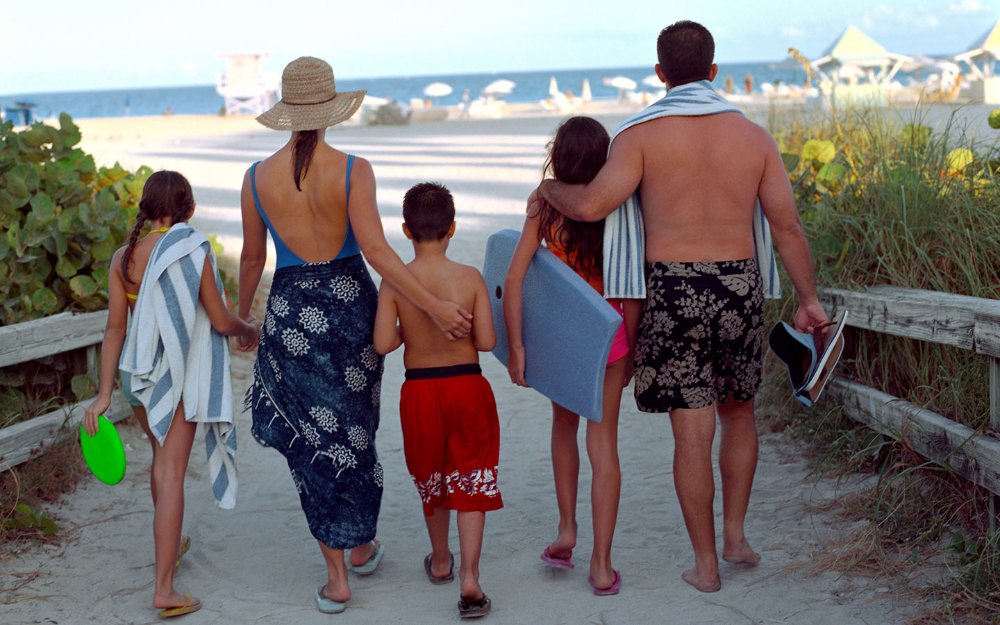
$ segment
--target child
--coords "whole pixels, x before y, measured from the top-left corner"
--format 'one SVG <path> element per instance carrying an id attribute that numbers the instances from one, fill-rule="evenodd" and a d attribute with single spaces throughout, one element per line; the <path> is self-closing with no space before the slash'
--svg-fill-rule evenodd
<path id="1" fill-rule="evenodd" d="M 221 335 L 241 337 L 242 342 L 254 343 L 259 335 L 259 326 L 242 321 L 226 308 L 209 243 L 205 237 L 185 223 L 192 216 L 195 206 L 189 182 L 176 171 L 153 172 L 144 185 L 137 221 L 127 245 L 114 253 L 109 274 L 109 315 L 102 345 L 99 393 L 85 412 L 84 427 L 92 437 L 97 430 L 98 416 L 108 409 L 121 356 L 121 391 L 154 448 L 150 483 L 154 507 L 153 529 L 156 559 L 156 577 L 153 603 L 161 617 L 175 617 L 199 610 L 201 601 L 174 590 L 173 573 L 190 541 L 182 541 L 183 483 L 198 420 L 210 423 L 205 439 L 220 455 L 210 454 L 209 465 L 212 474 L 221 473 L 235 489 L 235 432 L 231 430 L 232 406 L 228 343 Z M 234 506 L 235 490 L 215 494 L 224 508 Z M 156 297 L 167 281 L 171 297 Z M 143 238 L 138 237 L 147 220 L 151 231 Z M 206 354 L 207 364 L 186 356 Z M 183 341 L 170 331 L 185 335 Z M 153 393 L 155 381 L 162 382 Z"/>
<path id="2" fill-rule="evenodd" d="M 491 350 L 496 345 L 490 305 L 484 280 L 475 268 L 449 261 L 445 253 L 455 229 L 453 196 L 443 185 L 422 182 L 406 192 L 403 202 L 403 232 L 413 243 L 416 258 L 407 266 L 420 282 L 436 296 L 473 312 L 473 335 L 452 342 L 443 336 L 429 317 L 404 298 L 384 280 L 381 286 L 374 330 L 374 346 L 379 353 L 386 354 L 404 344 L 405 381 L 401 390 L 400 411 L 406 463 L 421 497 L 432 550 L 424 560 L 425 572 L 432 584 L 452 582 L 454 561 L 448 545 L 450 510 L 456 510 L 460 547 L 460 587 L 459 614 L 463 619 L 487 615 L 492 604 L 479 585 L 479 563 L 486 512 L 503 506 L 497 483 L 499 448 L 499 425 L 494 396 L 480 370 L 478 352 Z"/>
<path id="3" fill-rule="evenodd" d="M 599 292 L 603 294 L 602 275 L 603 222 L 585 223 L 568 219 L 540 200 L 531 205 L 505 281 L 504 311 L 509 345 L 509 373 L 514 383 L 527 387 L 525 379 L 525 351 L 522 342 L 522 283 L 532 258 L 543 240 L 549 250 L 565 262 Z M 617 444 L 617 425 L 622 388 L 627 379 L 631 356 L 629 337 L 623 322 L 612 345 L 605 377 L 602 421 L 588 421 L 586 440 L 592 471 L 591 497 L 594 533 L 594 545 L 590 562 L 589 582 L 595 595 L 615 595 L 620 589 L 621 574 L 611 566 L 611 548 L 617 516 L 621 480 Z M 548 565 L 558 568 L 573 568 L 572 551 L 576 544 L 577 526 L 575 516 L 579 467 L 577 440 L 579 416 L 554 403 L 551 448 L 559 520 L 558 537 L 542 551 L 541 558 Z M 561 181 L 577 184 L 590 183 L 605 162 L 610 136 L 600 123 L 589 117 L 571 117 L 560 126 L 551 144 L 543 172 Z M 638 311 L 629 309 L 629 327 L 638 325 Z M 612 301 L 619 312 L 623 312 L 622 302 Z"/>

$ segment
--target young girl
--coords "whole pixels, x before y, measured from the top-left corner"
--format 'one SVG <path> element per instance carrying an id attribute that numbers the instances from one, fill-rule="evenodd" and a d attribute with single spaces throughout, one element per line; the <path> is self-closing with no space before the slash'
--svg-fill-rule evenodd
<path id="1" fill-rule="evenodd" d="M 162 617 L 180 616 L 200 609 L 201 601 L 175 591 L 172 576 L 189 541 L 182 546 L 181 530 L 184 504 L 184 478 L 198 420 L 217 424 L 226 417 L 225 399 L 207 416 L 201 408 L 229 387 L 228 344 L 220 335 L 240 337 L 243 342 L 254 343 L 259 333 L 258 325 L 246 323 L 228 311 L 220 293 L 216 270 L 207 239 L 185 223 L 192 216 L 195 206 L 190 183 L 178 172 L 162 171 L 151 174 L 144 186 L 137 221 L 127 245 L 114 254 L 108 279 L 109 313 L 102 347 L 99 393 L 85 412 L 84 427 L 92 437 L 97 430 L 98 416 L 108 409 L 121 356 L 121 390 L 154 449 L 150 484 L 154 507 L 153 527 L 156 559 L 156 579 L 152 604 Z M 170 289 L 175 301 L 183 307 L 186 282 L 190 285 L 189 311 L 192 322 L 184 328 L 185 341 L 171 341 L 166 335 L 151 337 L 159 351 L 151 371 L 133 374 L 125 370 L 133 344 L 142 347 L 143 334 L 151 331 L 165 312 L 168 324 L 184 323 L 184 311 L 179 308 L 166 311 L 156 310 L 162 298 L 154 299 L 151 294 L 165 280 L 180 275 L 180 290 Z M 183 364 L 188 353 L 205 346 L 226 356 L 221 369 L 222 383 L 203 394 L 178 367 L 162 363 L 171 359 L 172 349 L 180 353 Z M 156 363 L 168 368 L 174 382 L 169 379 L 154 392 L 149 382 L 158 370 Z M 236 447 L 226 440 L 230 430 L 209 428 L 206 437 L 220 435 L 218 447 Z M 148 278 L 146 269 L 153 258 L 149 276 L 163 267 L 156 279 Z M 150 228 L 146 237 L 138 237 L 147 221 Z M 171 264 L 180 271 L 170 274 Z M 134 320 L 127 331 L 129 315 Z M 186 405 L 193 414 L 184 415 Z M 202 315 L 200 327 L 194 320 Z M 231 424 L 231 396 L 228 414 Z M 154 418 L 165 412 L 166 419 Z M 140 284 L 145 277 L 150 284 Z"/>
<path id="2" fill-rule="evenodd" d="M 565 218 L 552 207 L 540 200 L 531 205 L 506 278 L 504 310 L 509 344 L 509 373 L 514 383 L 527 387 L 524 375 L 527 366 L 522 338 L 522 283 L 532 258 L 543 240 L 549 250 L 565 262 L 599 292 L 603 294 L 602 269 L 603 221 L 591 223 L 579 222 Z M 621 574 L 611 566 L 611 547 L 617 516 L 621 481 L 617 444 L 617 429 L 620 400 L 630 355 L 628 338 L 623 323 L 612 345 L 605 378 L 603 414 L 601 422 L 587 421 L 586 445 L 592 471 L 591 495 L 594 535 L 589 582 L 595 595 L 616 594 L 620 588 Z M 573 568 L 572 551 L 576 544 L 577 525 L 575 516 L 579 467 L 577 440 L 579 416 L 553 402 L 551 450 L 559 518 L 558 536 L 542 551 L 541 558 L 548 565 L 559 568 Z M 594 178 L 605 162 L 610 140 L 606 129 L 591 117 L 572 117 L 561 124 L 550 146 L 543 173 L 570 184 L 586 184 Z M 612 305 L 622 312 L 621 302 L 611 301 Z"/>

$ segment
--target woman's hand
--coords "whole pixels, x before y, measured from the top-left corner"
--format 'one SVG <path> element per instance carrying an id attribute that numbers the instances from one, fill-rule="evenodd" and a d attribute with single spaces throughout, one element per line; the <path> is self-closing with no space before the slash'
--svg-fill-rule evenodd
<path id="1" fill-rule="evenodd" d="M 243 352 L 248 352 L 257 348 L 259 344 L 262 324 L 259 320 L 255 319 L 252 315 L 248 315 L 244 320 L 250 326 L 251 332 L 240 336 L 238 340 L 238 349 Z"/>
<path id="2" fill-rule="evenodd" d="M 110 405 L 111 396 L 106 396 L 98 395 L 90 405 L 85 410 L 83 424 L 85 429 L 89 436 L 94 436 L 98 429 L 98 417 L 107 411 Z"/>
<path id="3" fill-rule="evenodd" d="M 523 345 L 513 346 L 509 349 L 508 368 L 511 380 L 515 384 L 525 387 L 530 387 L 525 379 L 526 360 L 525 351 Z"/>
<path id="4" fill-rule="evenodd" d="M 469 335 L 471 331 L 473 315 L 451 301 L 438 300 L 432 310 L 427 311 L 438 328 L 452 341 L 458 340 Z"/>

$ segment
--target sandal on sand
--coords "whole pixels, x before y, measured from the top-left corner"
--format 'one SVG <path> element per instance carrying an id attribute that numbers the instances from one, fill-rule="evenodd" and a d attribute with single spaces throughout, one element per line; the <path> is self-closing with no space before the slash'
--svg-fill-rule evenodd
<path id="1" fill-rule="evenodd" d="M 424 560 L 424 566 L 427 577 L 432 584 L 439 585 L 448 583 L 454 580 L 454 574 L 453 570 L 454 566 L 454 559 L 453 554 L 450 554 L 450 565 L 449 572 L 443 576 L 435 576 L 432 572 L 432 554 L 428 554 Z"/>
<path id="2" fill-rule="evenodd" d="M 609 587 L 603 588 L 597 587 L 592 576 L 588 576 L 588 582 L 592 589 L 594 595 L 599 596 L 606 596 L 615 595 L 619 593 L 621 585 L 621 576 L 618 570 L 612 569 L 614 576 L 613 582 Z"/>
<path id="3" fill-rule="evenodd" d="M 158 612 L 159 618 L 171 618 L 186 615 L 200 610 L 202 606 L 201 602 L 188 594 L 184 594 L 184 602 L 182 605 L 163 609 Z"/>
<path id="4" fill-rule="evenodd" d="M 543 562 L 555 568 L 566 569 L 573 569 L 575 565 L 572 561 L 572 550 L 570 550 L 570 555 L 564 558 L 553 555 L 548 546 L 543 551 L 540 557 Z"/>
<path id="5" fill-rule="evenodd" d="M 181 563 L 181 559 L 189 550 L 191 546 L 191 540 L 189 536 L 182 533 L 181 535 L 179 549 L 177 558 L 175 564 L 175 570 L 177 570 Z"/>
<path id="6" fill-rule="evenodd" d="M 343 612 L 346 610 L 346 602 L 342 602 L 331 599 L 322 594 L 326 587 L 326 584 L 317 589 L 315 600 L 317 608 L 320 612 L 328 614 L 335 614 Z"/>
<path id="7" fill-rule="evenodd" d="M 360 565 L 350 565 L 348 568 L 354 573 L 360 576 L 365 576 L 373 574 L 379 566 L 384 556 L 385 548 L 381 542 L 373 539 L 371 543 L 373 550 L 372 554 L 366 562 Z"/>
<path id="8" fill-rule="evenodd" d="M 460 618 L 465 619 L 478 618 L 483 617 L 490 613 L 491 607 L 491 602 L 488 596 L 483 594 L 481 598 L 477 600 L 468 599 L 464 595 L 460 595 L 460 599 L 458 603 L 458 609 Z"/>

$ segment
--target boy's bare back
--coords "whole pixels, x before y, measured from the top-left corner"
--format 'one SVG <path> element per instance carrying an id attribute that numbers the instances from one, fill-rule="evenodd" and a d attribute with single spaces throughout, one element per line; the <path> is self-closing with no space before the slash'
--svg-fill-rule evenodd
<path id="1" fill-rule="evenodd" d="M 424 259 L 418 258 L 407 265 L 410 271 L 436 297 L 456 303 L 465 309 L 473 311 L 473 331 L 469 336 L 453 341 L 448 340 L 426 314 L 385 284 L 382 289 L 391 289 L 389 295 L 396 308 L 404 346 L 404 364 L 407 369 L 446 366 L 478 362 L 478 352 L 491 350 L 495 343 L 491 311 L 484 281 L 478 270 L 473 267 L 454 262 L 443 256 Z"/>

